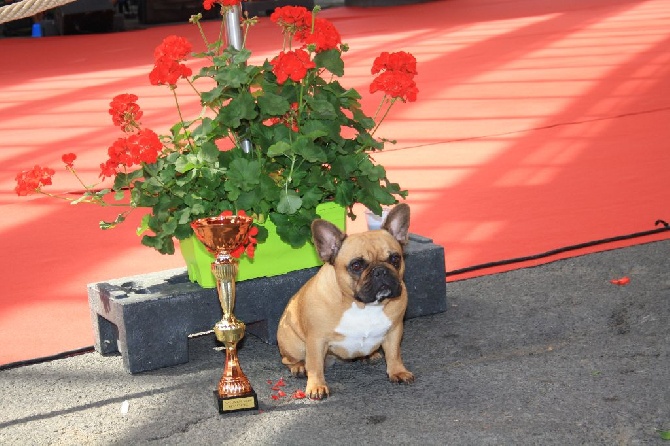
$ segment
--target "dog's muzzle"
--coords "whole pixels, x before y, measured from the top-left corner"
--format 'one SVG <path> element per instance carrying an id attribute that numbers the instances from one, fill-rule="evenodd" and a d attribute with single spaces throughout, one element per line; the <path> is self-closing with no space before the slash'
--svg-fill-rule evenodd
<path id="1" fill-rule="evenodd" d="M 376 265 L 369 273 L 365 279 L 365 283 L 361 287 L 355 297 L 359 301 L 366 304 L 375 302 L 379 303 L 386 299 L 398 297 L 402 291 L 401 283 L 395 272 L 385 265 Z"/>

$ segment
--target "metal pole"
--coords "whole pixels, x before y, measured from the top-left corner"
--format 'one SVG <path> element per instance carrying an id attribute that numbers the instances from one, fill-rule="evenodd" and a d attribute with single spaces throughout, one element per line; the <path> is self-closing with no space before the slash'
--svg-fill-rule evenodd
<path id="1" fill-rule="evenodd" d="M 243 45 L 240 21 L 241 15 L 241 6 L 238 2 L 238 4 L 229 8 L 225 14 L 226 27 L 227 31 L 228 43 L 233 46 L 237 50 L 242 50 Z"/>
<path id="2" fill-rule="evenodd" d="M 241 16 L 241 4 L 239 3 L 234 6 L 229 8 L 225 14 L 225 20 L 229 45 L 233 46 L 236 50 L 240 50 L 243 48 L 243 44 L 240 20 Z M 250 140 L 242 140 L 240 143 L 242 151 L 247 154 L 251 152 L 252 145 Z"/>

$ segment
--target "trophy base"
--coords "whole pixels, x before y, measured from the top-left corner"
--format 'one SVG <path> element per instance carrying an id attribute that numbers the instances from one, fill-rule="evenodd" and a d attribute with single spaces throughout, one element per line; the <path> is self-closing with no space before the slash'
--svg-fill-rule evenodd
<path id="1" fill-rule="evenodd" d="M 217 401 L 217 407 L 220 414 L 234 413 L 234 412 L 250 410 L 259 410 L 258 401 L 256 392 L 252 390 L 248 393 L 243 395 L 231 397 L 219 397 L 218 390 L 214 390 L 213 393 Z"/>

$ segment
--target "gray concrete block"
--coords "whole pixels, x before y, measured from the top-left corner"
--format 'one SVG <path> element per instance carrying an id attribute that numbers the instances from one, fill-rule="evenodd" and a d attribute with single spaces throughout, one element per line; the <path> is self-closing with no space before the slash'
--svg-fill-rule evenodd
<path id="1" fill-rule="evenodd" d="M 95 338 L 95 349 L 102 354 L 121 353 L 125 369 L 130 373 L 138 373 L 188 362 L 188 335 L 209 331 L 223 315 L 215 289 L 205 289 L 189 281 L 185 267 L 161 272 L 128 277 L 88 285 L 88 296 Z M 247 324 L 247 332 L 269 343 L 276 344 L 276 331 L 279 319 L 289 299 L 319 268 L 309 268 L 278 276 L 248 280 L 236 283 L 237 299 L 234 311 L 236 316 Z M 406 250 L 406 272 L 405 277 L 409 298 L 406 319 L 447 311 L 444 249 L 426 238 L 412 234 Z"/>

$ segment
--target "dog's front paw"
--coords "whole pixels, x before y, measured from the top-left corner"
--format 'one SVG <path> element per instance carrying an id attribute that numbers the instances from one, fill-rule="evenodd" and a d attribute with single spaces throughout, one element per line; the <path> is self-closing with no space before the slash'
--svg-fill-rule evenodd
<path id="1" fill-rule="evenodd" d="M 404 383 L 409 384 L 414 382 L 415 378 L 413 374 L 406 370 L 393 373 L 389 373 L 389 380 L 394 383 Z"/>
<path id="2" fill-rule="evenodd" d="M 325 383 L 319 383 L 315 384 L 308 381 L 306 388 L 305 393 L 310 399 L 320 400 L 329 396 L 329 389 Z"/>
<path id="3" fill-rule="evenodd" d="M 305 365 L 303 361 L 301 361 L 294 364 L 288 366 L 292 375 L 295 377 L 304 377 L 306 376 L 306 372 Z"/>

